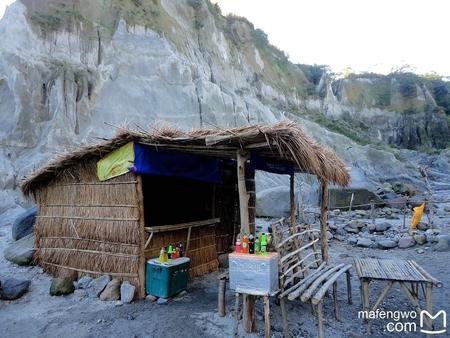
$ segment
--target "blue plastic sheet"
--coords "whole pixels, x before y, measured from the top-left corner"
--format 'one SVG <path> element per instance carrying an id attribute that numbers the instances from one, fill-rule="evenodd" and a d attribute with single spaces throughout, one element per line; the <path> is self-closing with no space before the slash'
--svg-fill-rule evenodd
<path id="1" fill-rule="evenodd" d="M 253 170 L 260 170 L 277 174 L 285 174 L 289 175 L 294 174 L 294 168 L 292 163 L 288 161 L 276 160 L 269 157 L 261 156 L 256 154 L 252 154 L 250 160 L 250 168 Z"/>
<path id="2" fill-rule="evenodd" d="M 194 154 L 189 154 L 172 151 L 163 151 L 157 150 L 153 147 L 147 146 L 141 144 L 135 143 L 134 148 L 135 157 L 133 171 L 139 174 L 146 174 L 164 176 L 173 176 L 214 183 L 221 183 L 221 160 L 216 158 Z"/>

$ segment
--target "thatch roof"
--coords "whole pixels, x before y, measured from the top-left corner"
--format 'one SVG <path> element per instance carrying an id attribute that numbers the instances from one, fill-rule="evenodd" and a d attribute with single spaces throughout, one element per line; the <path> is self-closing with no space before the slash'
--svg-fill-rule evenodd
<path id="1" fill-rule="evenodd" d="M 66 169 L 89 159 L 101 157 L 131 141 L 152 145 L 158 148 L 200 153 L 225 157 L 235 157 L 238 149 L 247 150 L 279 159 L 291 161 L 295 164 L 298 171 L 304 172 L 315 175 L 320 179 L 344 186 L 348 185 L 350 176 L 343 161 L 332 151 L 320 145 L 305 133 L 298 123 L 290 121 L 285 121 L 272 125 L 265 125 L 261 124 L 229 129 L 200 129 L 189 131 L 185 131 L 168 126 L 157 126 L 148 131 L 137 129 L 119 128 L 115 136 L 105 140 L 101 143 L 82 147 L 74 151 L 60 155 L 50 163 L 34 172 L 22 182 L 21 188 L 24 194 L 29 195 L 55 178 Z"/>

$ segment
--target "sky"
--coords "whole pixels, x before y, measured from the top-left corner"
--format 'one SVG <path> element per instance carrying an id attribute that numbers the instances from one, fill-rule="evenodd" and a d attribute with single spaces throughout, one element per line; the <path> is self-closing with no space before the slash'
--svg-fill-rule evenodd
<path id="1" fill-rule="evenodd" d="M 348 67 L 355 71 L 371 71 L 385 73 L 404 65 L 409 65 L 415 71 L 422 74 L 434 71 L 442 75 L 450 76 L 450 24 L 450 1 L 445 0 L 266 0 L 211 0 L 218 2 L 224 14 L 232 13 L 246 18 L 267 33 L 271 43 L 287 53 L 293 63 L 320 64 L 329 65 L 333 71 L 339 72 Z M 0 0 L 0 18 L 6 8 L 13 0 Z"/>

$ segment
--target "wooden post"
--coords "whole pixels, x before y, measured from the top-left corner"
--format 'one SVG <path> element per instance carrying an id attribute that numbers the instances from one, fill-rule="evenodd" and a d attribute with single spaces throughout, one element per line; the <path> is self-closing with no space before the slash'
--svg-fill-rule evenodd
<path id="1" fill-rule="evenodd" d="M 375 209 L 374 200 L 370 200 L 371 208 L 370 212 L 370 216 L 372 220 L 372 224 L 375 225 Z"/>
<path id="2" fill-rule="evenodd" d="M 328 204 L 329 200 L 328 199 L 328 184 L 326 181 L 322 181 L 321 184 L 322 191 L 321 196 L 321 201 L 320 224 L 320 240 L 321 244 L 322 260 L 327 263 L 329 263 L 329 253 L 327 237 L 327 220 Z"/>
<path id="3" fill-rule="evenodd" d="M 264 308 L 265 334 L 265 338 L 269 338 L 271 337 L 270 332 L 270 309 L 269 296 L 264 296 Z"/>
<path id="4" fill-rule="evenodd" d="M 337 290 L 338 290 L 337 286 L 337 282 L 336 280 L 333 284 L 333 290 L 332 295 L 333 293 L 334 308 L 334 312 L 336 320 L 340 321 L 341 319 L 339 311 L 339 306 L 338 301 Z"/>
<path id="5" fill-rule="evenodd" d="M 138 223 L 140 238 L 140 244 L 139 267 L 138 273 L 139 279 L 139 286 L 137 290 L 137 297 L 141 299 L 145 298 L 146 294 L 145 289 L 145 278 L 146 265 L 145 252 L 146 240 L 145 236 L 146 234 L 145 230 L 144 207 L 142 177 L 143 176 L 137 175 L 136 186 L 136 194 L 139 213 L 139 219 Z"/>
<path id="6" fill-rule="evenodd" d="M 426 292 L 425 296 L 426 300 L 426 304 L 427 312 L 431 315 L 435 315 L 433 314 L 432 297 L 432 290 L 433 284 L 431 283 L 427 283 L 426 286 Z M 428 321 L 427 329 L 431 331 L 433 330 L 433 324 L 431 320 Z"/>
<path id="7" fill-rule="evenodd" d="M 352 206 L 354 197 L 354 193 L 352 192 L 349 205 L 349 211 L 348 209 L 349 213 L 352 209 Z"/>
<path id="8" fill-rule="evenodd" d="M 236 292 L 235 295 L 235 324 L 234 333 L 234 337 L 238 337 L 239 325 L 240 315 L 239 306 L 239 302 L 240 294 Z"/>
<path id="9" fill-rule="evenodd" d="M 283 328 L 284 337 L 289 337 L 288 320 L 288 316 L 285 303 L 284 297 L 280 297 L 279 300 L 280 300 L 281 312 L 282 312 Z"/>
<path id="10" fill-rule="evenodd" d="M 300 188 L 300 211 L 301 223 L 306 223 L 304 209 L 304 181 L 303 177 L 301 177 Z"/>
<path id="11" fill-rule="evenodd" d="M 243 152 L 239 151 L 237 153 L 237 174 L 238 186 L 239 202 L 240 212 L 241 230 L 241 234 L 245 233 L 249 234 L 250 230 L 249 225 L 249 221 L 248 204 L 249 198 L 246 187 L 245 174 L 245 165 L 249 155 Z"/>
<path id="12" fill-rule="evenodd" d="M 321 300 L 317 305 L 318 323 L 318 332 L 319 330 L 318 337 L 320 338 L 324 338 L 324 332 L 323 313 L 323 301 Z"/>
<path id="13" fill-rule="evenodd" d="M 351 282 L 351 278 L 350 271 L 346 271 L 347 289 L 348 304 L 352 304 L 352 295 Z"/>
<path id="14" fill-rule="evenodd" d="M 291 174 L 290 177 L 290 209 L 291 225 L 294 226 L 296 225 L 296 210 L 297 210 L 296 206 L 295 195 L 295 174 Z"/>
<path id="15" fill-rule="evenodd" d="M 218 312 L 220 317 L 224 317 L 226 314 L 225 298 L 226 282 L 226 277 L 221 277 L 219 280 L 218 300 Z"/>
<path id="16" fill-rule="evenodd" d="M 247 333 L 255 332 L 256 325 L 255 324 L 255 296 L 244 294 L 243 297 L 243 318 L 244 328 Z"/>

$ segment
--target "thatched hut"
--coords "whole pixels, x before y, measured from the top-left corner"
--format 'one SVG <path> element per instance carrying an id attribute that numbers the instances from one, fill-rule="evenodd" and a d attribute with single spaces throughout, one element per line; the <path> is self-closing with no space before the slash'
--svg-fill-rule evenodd
<path id="1" fill-rule="evenodd" d="M 217 253 L 228 251 L 239 231 L 254 232 L 255 214 L 254 170 L 260 170 L 291 175 L 291 188 L 295 171 L 316 175 L 322 184 L 323 196 L 328 196 L 326 189 L 329 182 L 346 186 L 350 176 L 344 164 L 333 152 L 318 145 L 294 122 L 286 121 L 275 125 L 258 125 L 229 129 L 201 129 L 187 132 L 169 127 L 154 127 L 151 131 L 119 129 L 115 136 L 98 144 L 84 147 L 60 156 L 46 166 L 36 171 L 23 182 L 22 189 L 25 195 L 34 197 L 38 205 L 36 232 L 37 261 L 49 274 L 60 275 L 68 272 L 95 275 L 108 274 L 122 280 L 128 280 L 137 286 L 139 297 L 145 297 L 145 261 L 158 255 L 160 248 L 168 243 L 183 242 L 191 262 L 191 276 L 203 275 L 217 268 Z M 322 212 L 321 223 L 326 227 L 326 213 Z M 323 202 L 323 212 L 327 208 Z"/>

